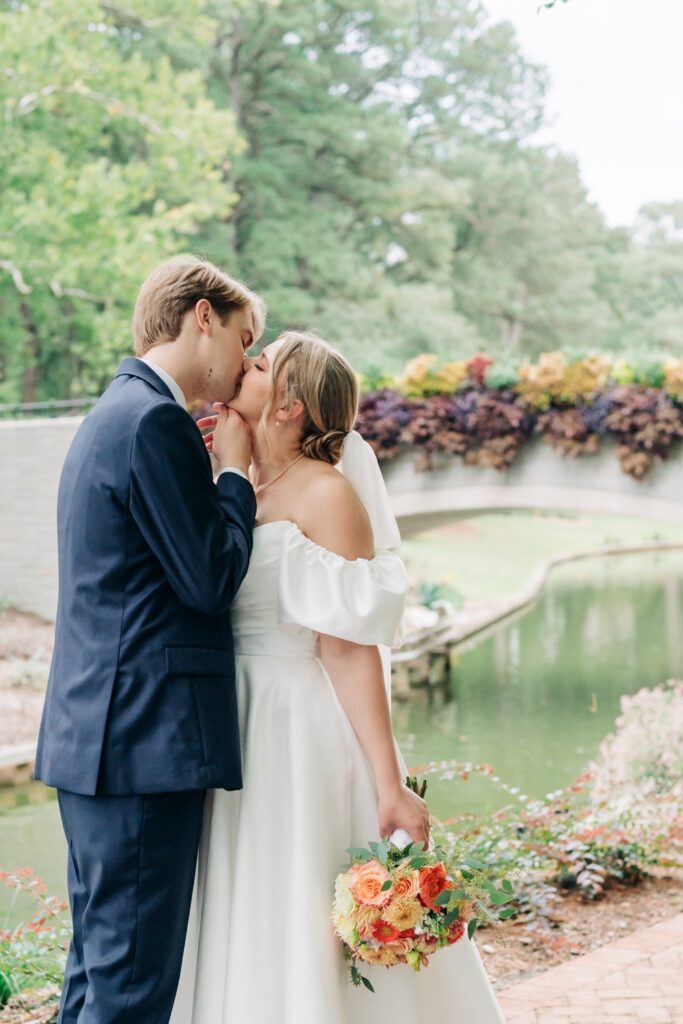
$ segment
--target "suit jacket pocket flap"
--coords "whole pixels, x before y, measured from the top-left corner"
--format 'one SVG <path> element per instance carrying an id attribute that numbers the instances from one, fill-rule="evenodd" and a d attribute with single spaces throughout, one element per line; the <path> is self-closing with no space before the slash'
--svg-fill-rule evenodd
<path id="1" fill-rule="evenodd" d="M 230 674 L 232 654 L 231 650 L 201 647 L 165 647 L 166 671 L 168 675 L 185 675 L 189 674 L 202 675 L 219 675 L 226 676 Z"/>

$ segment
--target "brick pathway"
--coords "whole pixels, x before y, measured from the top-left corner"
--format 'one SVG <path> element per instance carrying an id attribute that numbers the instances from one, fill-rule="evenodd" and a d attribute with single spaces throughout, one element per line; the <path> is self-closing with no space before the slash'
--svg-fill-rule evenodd
<path id="1" fill-rule="evenodd" d="M 641 931 L 636 932 L 498 993 L 498 997 L 508 1024 L 683 1024 L 683 913 Z"/>

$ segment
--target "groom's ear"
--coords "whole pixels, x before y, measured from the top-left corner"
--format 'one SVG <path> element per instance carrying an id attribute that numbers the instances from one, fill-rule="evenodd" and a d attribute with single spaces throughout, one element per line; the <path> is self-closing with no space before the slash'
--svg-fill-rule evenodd
<path id="1" fill-rule="evenodd" d="M 210 302 L 204 298 L 200 298 L 195 305 L 194 312 L 195 319 L 197 326 L 201 331 L 206 332 L 210 330 L 213 310 Z"/>

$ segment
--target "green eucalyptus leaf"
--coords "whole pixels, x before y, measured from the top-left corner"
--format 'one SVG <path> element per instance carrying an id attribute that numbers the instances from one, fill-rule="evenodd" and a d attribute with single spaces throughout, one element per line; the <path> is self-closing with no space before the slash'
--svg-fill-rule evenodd
<path id="1" fill-rule="evenodd" d="M 491 893 L 489 897 L 491 902 L 496 906 L 508 903 L 516 898 L 514 894 L 504 893 L 496 891 Z"/>
<path id="2" fill-rule="evenodd" d="M 377 847 L 376 854 L 378 859 L 382 864 L 386 865 L 388 857 L 389 851 L 389 843 L 385 840 L 380 843 Z"/>
<path id="3" fill-rule="evenodd" d="M 372 860 L 372 855 L 367 849 L 363 848 L 348 848 L 346 851 L 350 856 L 364 860 Z"/>

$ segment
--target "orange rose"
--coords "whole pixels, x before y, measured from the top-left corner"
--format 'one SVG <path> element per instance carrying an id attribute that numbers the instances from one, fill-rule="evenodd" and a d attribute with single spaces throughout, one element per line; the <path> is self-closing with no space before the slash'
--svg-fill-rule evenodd
<path id="1" fill-rule="evenodd" d="M 422 901 L 426 906 L 437 912 L 442 909 L 434 903 L 435 898 L 444 890 L 453 888 L 452 883 L 448 882 L 443 864 L 438 863 L 435 865 L 422 868 L 419 873 L 419 894 Z"/>
<path id="2" fill-rule="evenodd" d="M 394 891 L 390 888 L 382 892 L 382 887 L 390 878 L 389 873 L 375 860 L 374 860 L 361 865 L 355 865 L 348 871 L 351 880 L 350 889 L 352 894 L 358 903 L 373 906 L 385 906 L 392 897 Z"/>
<path id="3" fill-rule="evenodd" d="M 419 878 L 417 871 L 413 871 L 408 874 L 403 874 L 396 878 L 394 882 L 393 891 L 394 897 L 398 899 L 409 898 L 417 895 Z"/>

